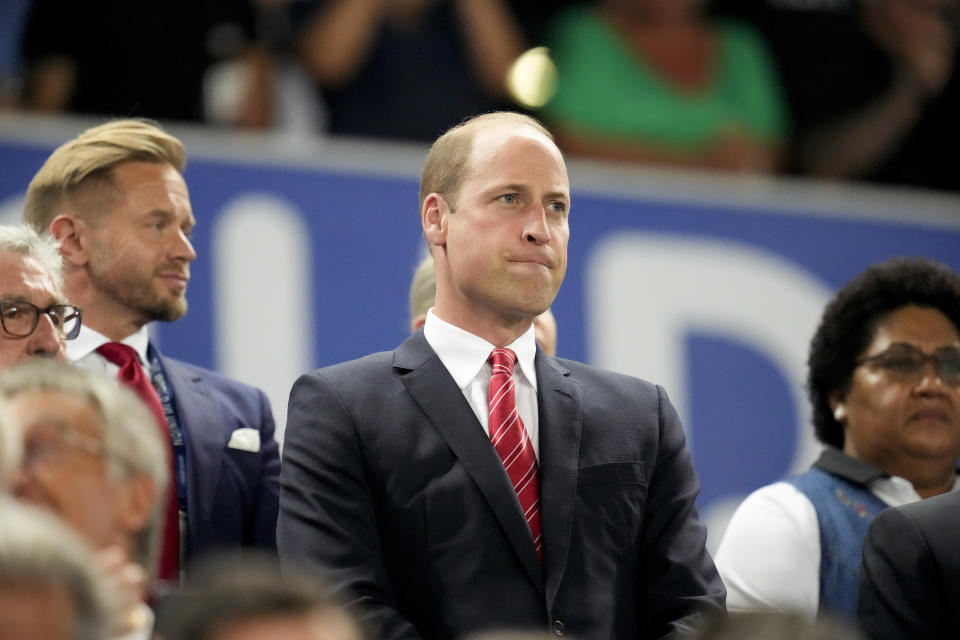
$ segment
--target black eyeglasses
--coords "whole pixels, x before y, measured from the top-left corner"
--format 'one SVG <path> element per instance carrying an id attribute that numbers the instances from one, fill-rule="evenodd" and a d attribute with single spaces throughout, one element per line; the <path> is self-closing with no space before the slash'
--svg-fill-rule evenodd
<path id="1" fill-rule="evenodd" d="M 41 314 L 48 316 L 55 326 L 63 335 L 66 340 L 71 340 L 77 337 L 81 326 L 82 313 L 80 308 L 72 305 L 60 304 L 52 304 L 43 309 L 24 300 L 0 300 L 0 323 L 4 332 L 13 337 L 28 337 L 35 331 Z"/>
<path id="2" fill-rule="evenodd" d="M 926 354 L 916 347 L 905 344 L 896 344 L 881 353 L 856 360 L 854 365 L 872 364 L 883 370 L 895 379 L 903 381 L 917 379 L 921 377 L 928 361 L 932 362 L 936 374 L 945 385 L 960 386 L 960 348 L 954 347 L 945 347 L 938 349 L 932 354 Z"/>

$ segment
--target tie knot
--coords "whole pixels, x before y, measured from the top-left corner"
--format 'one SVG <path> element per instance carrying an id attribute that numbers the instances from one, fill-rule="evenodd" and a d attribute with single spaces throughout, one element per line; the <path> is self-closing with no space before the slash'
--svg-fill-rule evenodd
<path id="1" fill-rule="evenodd" d="M 493 373 L 505 373 L 508 375 L 512 375 L 517 358 L 516 354 L 512 350 L 505 348 L 495 348 L 491 353 L 488 359 L 493 368 Z"/>
<path id="2" fill-rule="evenodd" d="M 95 350 L 110 362 L 121 368 L 132 362 L 139 364 L 139 358 L 135 349 L 125 344 L 114 342 L 109 342 L 102 345 Z"/>

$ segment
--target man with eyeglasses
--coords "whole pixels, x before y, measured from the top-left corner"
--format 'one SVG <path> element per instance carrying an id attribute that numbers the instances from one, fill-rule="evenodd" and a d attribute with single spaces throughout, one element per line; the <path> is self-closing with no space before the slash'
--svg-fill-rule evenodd
<path id="1" fill-rule="evenodd" d="M 161 529 L 163 500 L 169 480 L 165 447 L 149 410 L 136 395 L 99 372 L 50 361 L 30 361 L 0 374 L 0 402 L 4 407 L 2 429 L 20 436 L 21 459 L 13 478 L 11 493 L 19 500 L 52 512 L 96 550 L 100 568 L 112 587 L 112 638 L 149 639 L 152 626 L 152 613 L 143 603 L 144 576 L 152 575 L 157 561 L 157 538 Z"/>
<path id="2" fill-rule="evenodd" d="M 164 356 L 150 341 L 146 325 L 152 321 L 172 322 L 186 313 L 190 266 L 196 255 L 189 236 L 196 222 L 182 173 L 187 159 L 181 142 L 152 123 L 139 120 L 116 120 L 90 129 L 57 148 L 33 178 L 27 190 L 23 219 L 38 232 L 48 232 L 60 241 L 66 293 L 71 301 L 84 308 L 84 326 L 67 351 L 70 360 L 81 366 L 104 371 L 138 391 L 151 408 L 169 449 L 173 482 L 167 501 L 159 577 L 174 584 L 190 560 L 210 550 L 247 546 L 276 551 L 279 457 L 270 405 L 263 392 L 204 369 Z"/>
<path id="3" fill-rule="evenodd" d="M 77 337 L 80 328 L 81 314 L 79 308 L 67 304 L 62 291 L 62 273 L 58 245 L 52 238 L 41 236 L 28 227 L 0 225 L 0 330 L 0 368 L 5 368 L 29 357 L 45 357 L 66 360 L 65 341 Z"/>
<path id="4" fill-rule="evenodd" d="M 728 589 L 728 605 L 731 610 L 779 609 L 851 617 L 857 616 L 861 552 L 868 525 L 884 509 L 959 491 L 957 463 L 960 458 L 960 276 L 947 266 L 919 258 L 891 260 L 872 266 L 844 286 L 826 308 L 810 347 L 808 385 L 816 436 L 827 446 L 812 468 L 799 476 L 761 488 L 743 501 L 731 520 L 717 552 L 717 566 Z M 920 633 L 895 637 L 933 637 Z"/>

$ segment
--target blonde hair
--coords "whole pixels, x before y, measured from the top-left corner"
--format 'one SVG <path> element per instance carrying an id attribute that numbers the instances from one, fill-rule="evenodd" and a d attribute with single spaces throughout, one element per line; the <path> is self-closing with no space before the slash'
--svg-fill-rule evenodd
<path id="1" fill-rule="evenodd" d="M 419 196 L 419 203 L 421 211 L 425 198 L 433 192 L 442 196 L 450 206 L 455 211 L 460 188 L 469 169 L 469 159 L 475 135 L 478 129 L 495 122 L 509 122 L 532 127 L 552 141 L 554 137 L 539 121 L 527 115 L 508 111 L 500 111 L 475 116 L 448 130 L 434 142 L 426 158 L 421 176 Z"/>
<path id="2" fill-rule="evenodd" d="M 425 317 L 429 309 L 434 306 L 436 289 L 436 279 L 433 258 L 429 255 L 419 263 L 414 272 L 409 291 L 409 308 L 411 324 L 419 317 Z"/>
<path id="3" fill-rule="evenodd" d="M 83 197 L 91 189 L 99 188 L 97 196 L 105 195 L 114 199 L 118 196 L 113 180 L 113 169 L 123 162 L 168 163 L 181 173 L 186 165 L 186 151 L 178 139 L 166 133 L 155 122 L 139 119 L 125 119 L 112 121 L 89 129 L 57 148 L 49 157 L 31 181 L 27 190 L 23 221 L 39 232 L 44 232 L 59 213 L 64 201 L 69 198 L 77 204 L 77 214 L 89 219 L 104 214 L 103 200 L 99 197 L 93 202 L 87 202 Z"/>

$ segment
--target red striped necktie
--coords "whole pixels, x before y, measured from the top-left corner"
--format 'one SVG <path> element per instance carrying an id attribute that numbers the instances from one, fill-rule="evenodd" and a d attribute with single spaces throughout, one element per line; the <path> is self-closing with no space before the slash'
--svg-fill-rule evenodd
<path id="1" fill-rule="evenodd" d="M 106 359 L 119 367 L 118 381 L 137 393 L 154 415 L 166 448 L 171 473 L 163 526 L 161 554 L 157 577 L 162 580 L 179 584 L 179 511 L 177 495 L 177 486 L 170 433 L 165 414 L 157 392 L 141 366 L 137 353 L 132 347 L 121 343 L 109 342 L 98 347 L 96 351 Z"/>
<path id="2" fill-rule="evenodd" d="M 515 395 L 515 385 L 512 374 L 517 358 L 513 351 L 503 348 L 495 348 L 487 360 L 493 366 L 489 389 L 489 434 L 494 447 L 505 467 L 531 532 L 538 556 L 542 559 L 541 520 L 540 516 L 538 466 L 532 443 L 519 415 Z"/>

